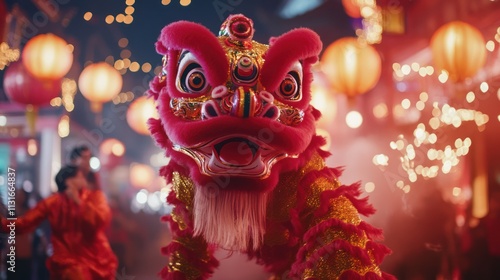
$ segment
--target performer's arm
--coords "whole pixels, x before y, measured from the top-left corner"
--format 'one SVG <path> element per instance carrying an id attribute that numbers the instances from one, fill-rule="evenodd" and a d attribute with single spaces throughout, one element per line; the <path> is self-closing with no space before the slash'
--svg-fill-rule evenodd
<path id="1" fill-rule="evenodd" d="M 10 232 L 13 227 L 15 230 L 16 234 L 22 234 L 33 231 L 48 215 L 50 207 L 57 198 L 55 195 L 41 201 L 37 204 L 35 208 L 29 210 L 22 216 L 15 219 L 9 219 L 9 220 L 5 217 L 1 217 L 1 230 L 4 232 Z"/>

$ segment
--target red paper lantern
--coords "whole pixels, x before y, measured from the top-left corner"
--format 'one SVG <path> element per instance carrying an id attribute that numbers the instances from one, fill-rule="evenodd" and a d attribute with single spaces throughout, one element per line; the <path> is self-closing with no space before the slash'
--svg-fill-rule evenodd
<path id="1" fill-rule="evenodd" d="M 352 37 L 346 37 L 338 40 L 329 45 L 325 51 L 321 59 L 322 67 L 323 71 L 335 90 L 346 95 L 350 98 L 363 94 L 372 89 L 377 83 L 381 74 L 381 58 L 377 51 L 370 45 L 364 44 L 360 44 L 356 38 Z"/>
<path id="2" fill-rule="evenodd" d="M 485 41 L 480 31 L 472 25 L 459 21 L 453 21 L 442 26 L 434 33 L 431 39 L 431 47 L 433 55 L 433 59 L 437 68 L 446 70 L 449 74 L 451 79 L 456 82 L 460 82 L 475 75 L 485 64 L 486 54 Z"/>
<path id="3" fill-rule="evenodd" d="M 5 72 L 3 84 L 6 94 L 11 101 L 27 105 L 40 106 L 47 105 L 50 101 L 52 99 L 60 95 L 61 87 L 61 79 L 39 79 L 34 76 L 26 69 L 21 61 L 17 61 L 10 64 L 10 65 Z"/>
<path id="4" fill-rule="evenodd" d="M 91 102 L 91 107 L 94 112 L 100 112 L 102 108 L 102 104 L 113 99 L 113 97 L 119 94 L 122 88 L 123 81 L 120 73 L 114 68 L 105 62 L 100 62 L 91 64 L 84 68 L 84 69 L 80 75 L 78 82 L 79 89 L 84 97 Z"/>
<path id="5" fill-rule="evenodd" d="M 10 66 L 6 69 L 3 82 L 4 89 L 7 96 L 11 101 L 27 105 L 26 116 L 31 136 L 35 136 L 35 124 L 38 108 L 40 106 L 47 105 L 50 101 L 52 99 L 60 95 L 61 87 L 61 79 L 39 79 L 34 76 L 25 69 L 23 63 L 19 61 L 10 64 Z"/>
<path id="6" fill-rule="evenodd" d="M 155 102 L 152 98 L 148 98 L 147 96 L 141 96 L 131 103 L 126 116 L 127 121 L 130 127 L 139 134 L 148 135 L 150 134 L 147 124 L 147 121 L 151 118 L 158 118 Z"/>
<path id="7" fill-rule="evenodd" d="M 64 39 L 52 34 L 40 34 L 30 39 L 26 44 L 22 52 L 23 62 L 28 71 L 38 78 L 47 79 L 59 79 L 66 75 L 70 69 L 73 61 L 73 56 L 72 49 Z"/>

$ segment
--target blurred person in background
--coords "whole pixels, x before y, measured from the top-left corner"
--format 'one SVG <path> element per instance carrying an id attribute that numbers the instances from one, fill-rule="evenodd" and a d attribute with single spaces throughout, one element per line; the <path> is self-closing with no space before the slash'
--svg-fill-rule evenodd
<path id="1" fill-rule="evenodd" d="M 77 146 L 72 149 L 69 155 L 70 161 L 70 165 L 73 165 L 79 168 L 83 173 L 88 183 L 88 188 L 92 190 L 100 190 L 101 188 L 99 174 L 96 172 L 92 171 L 90 164 L 90 160 L 92 156 L 91 150 L 88 146 L 83 145 Z"/>
<path id="2" fill-rule="evenodd" d="M 103 193 L 98 190 L 89 190 L 87 180 L 82 171 L 74 166 L 64 166 L 58 173 L 55 178 L 59 192 L 38 203 L 35 208 L 28 211 L 22 216 L 17 218 L 15 225 L 16 236 L 33 231 L 44 219 L 48 219 L 52 230 L 51 240 L 53 248 L 53 255 L 47 260 L 46 264 L 50 272 L 51 279 L 64 280 L 114 280 L 117 267 L 117 260 L 109 245 L 109 243 L 104 231 L 109 224 L 111 217 L 110 210 Z M 3 232 L 8 232 L 11 222 L 2 217 L 1 223 Z"/>

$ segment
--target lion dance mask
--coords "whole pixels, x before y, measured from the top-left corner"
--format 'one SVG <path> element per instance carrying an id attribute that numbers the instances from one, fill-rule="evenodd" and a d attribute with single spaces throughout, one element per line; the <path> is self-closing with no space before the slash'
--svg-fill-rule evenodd
<path id="1" fill-rule="evenodd" d="M 362 221 L 360 215 L 370 215 L 375 211 L 360 195 L 359 184 L 344 186 L 338 181 L 341 170 L 327 167 L 324 160 L 329 154 L 319 148 L 325 140 L 315 134 L 315 122 L 321 114 L 310 105 L 311 65 L 317 61 L 322 45 L 318 35 L 309 29 L 299 28 L 271 40 L 268 45 L 253 41 L 253 21 L 242 15 L 232 15 L 222 24 L 218 38 L 200 24 L 183 21 L 173 23 L 163 28 L 156 45 L 157 52 L 164 56 L 162 73 L 151 82 L 148 94 L 155 98 L 160 119 L 149 119 L 150 131 L 157 144 L 165 150 L 170 162 L 159 171 L 174 186 L 166 201 L 175 206 L 171 214 L 165 218 L 170 224 L 174 240 L 162 250 L 168 257 L 168 263 L 160 274 L 163 279 L 209 279 L 218 264 L 212 253 L 218 248 L 246 253 L 273 274 L 273 279 L 392 279 L 378 268 L 389 249 L 373 240 L 382 237 L 381 231 Z"/>

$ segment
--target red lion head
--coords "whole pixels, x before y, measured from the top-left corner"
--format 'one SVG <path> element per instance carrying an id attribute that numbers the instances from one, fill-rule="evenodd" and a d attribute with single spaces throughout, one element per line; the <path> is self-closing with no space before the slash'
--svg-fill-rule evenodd
<path id="1" fill-rule="evenodd" d="M 281 172 L 297 168 L 301 155 L 307 150 L 315 133 L 315 121 L 321 114 L 310 105 L 311 64 L 316 62 L 322 45 L 318 35 L 309 29 L 301 28 L 290 31 L 279 37 L 271 39 L 268 46 L 252 40 L 254 32 L 253 21 L 242 15 L 232 15 L 222 25 L 217 38 L 207 28 L 195 23 L 183 21 L 173 23 L 163 28 L 156 44 L 157 51 L 163 56 L 163 72 L 152 81 L 149 93 L 157 102 L 160 120 L 150 120 L 150 130 L 157 143 L 166 150 L 171 159 L 171 165 L 187 168 L 189 175 L 199 187 L 212 186 L 215 181 L 218 187 L 248 191 L 267 192 L 274 187 Z"/>

